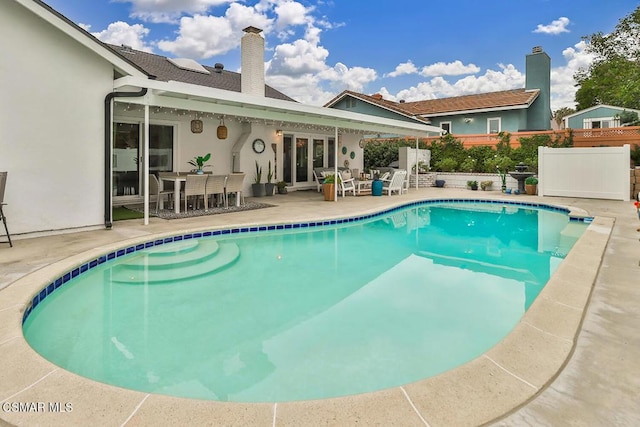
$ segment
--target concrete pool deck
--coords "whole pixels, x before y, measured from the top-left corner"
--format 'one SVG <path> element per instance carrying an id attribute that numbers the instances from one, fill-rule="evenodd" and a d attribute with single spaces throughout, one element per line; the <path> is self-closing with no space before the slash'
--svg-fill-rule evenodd
<path id="1" fill-rule="evenodd" d="M 0 421 L 12 425 L 116 426 L 157 425 L 394 425 L 410 426 L 543 425 L 640 425 L 640 328 L 640 248 L 637 217 L 632 202 L 550 197 L 510 196 L 495 192 L 427 188 L 399 196 L 341 198 L 338 203 L 327 203 L 316 192 L 297 192 L 261 200 L 278 206 L 267 209 L 169 221 L 153 218 L 147 227 L 139 220 L 115 222 L 113 230 L 95 230 L 35 238 L 14 240 L 14 248 L 0 243 Z M 437 198 L 510 199 L 566 207 L 596 217 L 521 321 L 505 339 L 482 356 L 458 368 L 435 377 L 391 389 L 348 397 L 313 401 L 255 404 L 228 403 L 183 399 L 122 389 L 88 380 L 49 363 L 32 350 L 23 338 L 20 321 L 28 300 L 54 278 L 96 255 L 159 235 L 171 235 L 219 227 L 305 221 L 364 214 L 416 200 Z M 71 412 L 49 410 L 49 403 L 72 404 Z M 31 404 L 32 411 L 16 411 L 18 403 Z"/>

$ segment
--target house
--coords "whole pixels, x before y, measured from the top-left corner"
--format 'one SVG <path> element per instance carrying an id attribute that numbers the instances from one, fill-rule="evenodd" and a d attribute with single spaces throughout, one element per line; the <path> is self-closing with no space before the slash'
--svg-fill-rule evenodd
<path id="1" fill-rule="evenodd" d="M 500 132 L 537 131 L 550 130 L 552 116 L 550 106 L 550 57 L 539 47 L 535 47 L 530 55 L 526 55 L 526 77 L 525 88 L 438 99 L 410 102 L 385 100 L 380 94 L 366 95 L 350 91 L 344 91 L 326 104 L 326 107 L 369 114 L 380 117 L 430 124 L 456 135 L 483 134 L 495 134 Z"/>
<path id="2" fill-rule="evenodd" d="M 625 112 L 634 112 L 640 116 L 640 110 L 626 109 L 625 108 L 602 104 L 598 105 L 578 111 L 563 118 L 563 128 L 568 129 L 595 129 L 616 128 L 621 126 L 620 115 Z"/>
<path id="3" fill-rule="evenodd" d="M 11 234 L 17 238 L 46 233 L 112 227 L 112 206 L 131 202 L 148 203 L 148 174 L 166 170 L 188 172 L 190 159 L 210 152 L 213 173 L 220 174 L 241 171 L 246 172 L 245 193 L 249 196 L 256 161 L 266 169 L 269 160 L 275 167 L 274 181 L 285 180 L 292 189 L 313 187 L 313 166 L 332 166 L 348 164 L 353 168 L 363 167 L 362 152 L 358 144 L 364 134 L 379 133 L 418 136 L 432 135 L 440 129 L 423 123 L 378 118 L 363 114 L 300 104 L 264 83 L 264 40 L 257 28 L 247 26 L 241 40 L 242 75 L 226 71 L 223 66 L 205 67 L 187 58 L 166 58 L 103 43 L 40 0 L 5 0 L 0 3 L 0 32 L 2 48 L 0 89 L 3 95 L 0 105 L 0 171 L 8 171 L 5 211 Z M 266 150 L 259 150 L 257 140 L 263 141 Z M 216 132 L 224 123 L 225 133 Z"/>

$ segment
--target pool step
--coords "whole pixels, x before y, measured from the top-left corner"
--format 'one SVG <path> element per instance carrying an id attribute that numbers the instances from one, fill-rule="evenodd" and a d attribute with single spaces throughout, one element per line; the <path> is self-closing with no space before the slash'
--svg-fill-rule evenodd
<path id="1" fill-rule="evenodd" d="M 177 244 L 170 244 L 143 251 L 127 259 L 122 261 L 121 266 L 131 267 L 135 269 L 147 266 L 162 269 L 173 269 L 182 266 L 194 265 L 203 261 L 219 251 L 219 245 L 217 241 L 213 240 L 195 240 L 193 241 Z M 168 257 L 172 257 L 169 264 Z"/>
<path id="2" fill-rule="evenodd" d="M 165 264 L 133 263 L 121 264 L 111 268 L 111 279 L 114 283 L 131 284 L 156 284 L 180 281 L 190 279 L 221 270 L 234 263 L 240 257 L 240 249 L 235 243 L 216 243 L 214 251 L 204 251 L 204 254 L 196 251 L 199 256 L 188 261 L 179 255 L 177 264 L 164 257 L 159 257 Z M 212 244 L 209 249 L 214 249 Z"/>

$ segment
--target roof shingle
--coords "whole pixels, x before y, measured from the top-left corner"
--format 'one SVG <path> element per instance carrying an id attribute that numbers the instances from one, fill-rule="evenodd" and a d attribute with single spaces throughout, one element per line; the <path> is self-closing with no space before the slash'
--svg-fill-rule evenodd
<path id="1" fill-rule="evenodd" d="M 236 92 L 241 92 L 241 74 L 235 72 L 224 70 L 217 70 L 213 67 L 202 65 L 210 74 L 182 69 L 170 62 L 167 57 L 162 56 L 132 49 L 128 47 L 104 44 L 117 53 L 160 81 L 174 81 Z M 265 84 L 265 97 L 290 101 L 296 101 L 283 93 Z"/>
<path id="2" fill-rule="evenodd" d="M 422 116 L 426 117 L 459 112 L 470 112 L 478 110 L 495 109 L 514 107 L 522 107 L 530 105 L 539 95 L 539 90 L 514 89 L 510 90 L 446 98 L 411 102 L 397 102 L 384 99 L 377 95 L 367 95 L 349 91 L 343 92 L 324 106 L 330 106 L 347 95 L 352 96 L 408 116 Z"/>

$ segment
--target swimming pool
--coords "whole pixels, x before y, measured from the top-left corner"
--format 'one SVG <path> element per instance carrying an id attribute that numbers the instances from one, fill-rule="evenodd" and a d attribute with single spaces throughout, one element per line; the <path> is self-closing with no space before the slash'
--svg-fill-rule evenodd
<path id="1" fill-rule="evenodd" d="M 77 268 L 45 288 L 45 299 L 25 313 L 24 330 L 30 345 L 54 363 L 98 381 L 157 393 L 217 400 L 250 401 L 286 401 L 352 394 L 406 383 L 453 368 L 485 352 L 512 329 L 585 226 L 569 222 L 566 213 L 513 204 L 447 203 L 441 202 L 414 206 L 335 224 L 296 225 L 255 233 L 230 230 L 213 232 L 214 236 L 181 236 L 171 245 L 162 240 L 123 249 Z M 165 269 L 158 260 L 172 256 L 179 256 L 181 268 Z M 196 277 L 172 278 L 181 282 L 171 285 L 167 281 L 177 270 Z M 176 347 L 185 350 L 182 361 L 166 355 Z M 217 274 L 201 276 L 197 266 L 205 264 Z M 208 325 L 196 331 L 192 322 Z M 128 265 L 106 262 L 110 257 Z"/>

